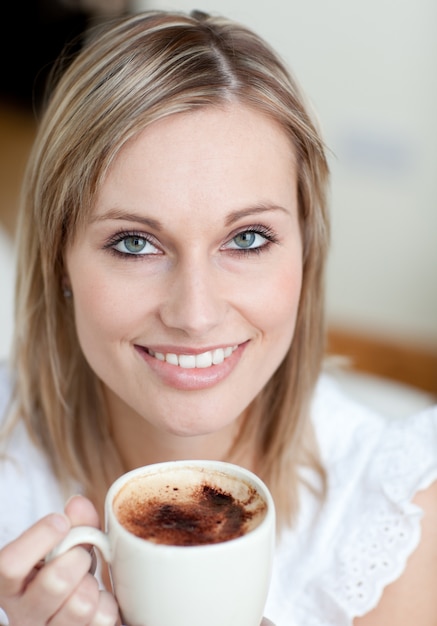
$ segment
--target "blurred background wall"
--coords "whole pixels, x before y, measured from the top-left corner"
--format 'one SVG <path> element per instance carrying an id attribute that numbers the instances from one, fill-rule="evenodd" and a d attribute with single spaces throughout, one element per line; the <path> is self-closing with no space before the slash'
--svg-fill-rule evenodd
<path id="1" fill-rule="evenodd" d="M 219 0 L 197 0 L 196 8 L 225 13 L 253 27 L 277 48 L 297 76 L 317 110 L 331 154 L 333 239 L 329 270 L 328 309 L 331 322 L 352 328 L 361 327 L 389 336 L 409 338 L 437 346 L 437 115 L 437 3 L 433 0 L 368 0 L 364 3 L 352 0 Z M 135 7 L 192 9 L 193 0 L 136 0 Z"/>
<path id="2" fill-rule="evenodd" d="M 391 349 L 391 367 L 396 367 L 396 361 L 411 362 L 411 370 L 421 369 L 427 381 L 425 387 L 437 390 L 437 118 L 437 3 L 433 0 L 368 0 L 364 3 L 353 0 L 173 0 L 133 0 L 129 3 L 91 2 L 79 3 L 88 18 L 107 14 L 110 4 L 113 12 L 147 9 L 172 9 L 188 11 L 194 8 L 225 14 L 253 27 L 277 49 L 300 81 L 317 111 L 330 154 L 332 177 L 331 209 L 333 222 L 333 238 L 328 270 L 328 318 L 334 349 L 339 346 L 344 335 L 362 352 L 381 342 Z M 7 317 L 11 312 L 8 303 L 1 305 L 1 314 Z M 421 362 L 417 365 L 412 356 L 420 354 Z M 383 361 L 385 357 L 378 353 L 373 359 Z M 0 288 L 6 280 L 2 270 Z"/>

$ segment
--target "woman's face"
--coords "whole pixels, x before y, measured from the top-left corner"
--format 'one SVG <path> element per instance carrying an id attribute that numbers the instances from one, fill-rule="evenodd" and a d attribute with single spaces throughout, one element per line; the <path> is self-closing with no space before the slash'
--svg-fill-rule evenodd
<path id="1" fill-rule="evenodd" d="M 279 126 L 264 115 L 238 104 L 173 115 L 151 125 L 124 147 L 108 173 L 89 220 L 68 247 L 65 263 L 72 290 L 78 337 L 86 359 L 103 383 L 113 420 L 139 419 L 158 431 L 184 436 L 214 433 L 232 425 L 279 367 L 292 341 L 301 287 L 302 271 L 302 249 L 298 215 L 295 157 L 289 140 Z"/>

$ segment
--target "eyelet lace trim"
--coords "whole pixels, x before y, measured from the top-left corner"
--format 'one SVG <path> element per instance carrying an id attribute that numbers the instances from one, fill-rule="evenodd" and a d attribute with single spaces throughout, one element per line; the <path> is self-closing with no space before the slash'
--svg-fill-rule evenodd
<path id="1" fill-rule="evenodd" d="M 369 459 L 366 482 L 361 493 L 353 500 L 361 504 L 359 510 L 353 511 L 340 530 L 343 537 L 338 543 L 339 549 L 333 552 L 333 560 L 327 568 L 307 585 L 297 608 L 297 623 L 307 626 L 351 626 L 353 618 L 364 615 L 377 605 L 385 586 L 398 578 L 404 569 L 408 558 L 420 541 L 422 510 L 411 502 L 416 492 L 429 486 L 437 477 L 437 406 L 405 420 L 392 420 L 384 432 L 382 442 L 376 454 Z"/>

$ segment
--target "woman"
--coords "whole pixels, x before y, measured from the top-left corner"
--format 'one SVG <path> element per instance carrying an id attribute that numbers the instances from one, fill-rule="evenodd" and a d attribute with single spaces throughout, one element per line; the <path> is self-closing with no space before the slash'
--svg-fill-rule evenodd
<path id="1" fill-rule="evenodd" d="M 106 487 L 120 474 L 139 465 L 177 458 L 216 458 L 236 462 L 257 472 L 270 486 L 278 510 L 279 542 L 266 614 L 279 626 L 294 624 L 376 626 L 384 624 L 435 626 L 437 617 L 433 590 L 437 581 L 437 540 L 435 533 L 437 479 L 436 410 L 393 425 L 344 398 L 320 371 L 324 351 L 323 280 L 329 230 L 326 200 L 328 168 L 322 139 L 297 84 L 268 45 L 246 28 L 220 17 L 153 12 L 127 17 L 95 35 L 59 80 L 40 125 L 26 177 L 20 221 L 15 349 L 10 375 L 3 374 L 4 398 L 12 394 L 4 436 L 0 568 L 0 602 L 13 626 L 69 624 L 95 626 L 117 623 L 117 607 L 104 574 L 107 590 L 100 590 L 90 572 L 90 555 L 78 548 L 42 567 L 41 560 L 75 524 L 99 524 Z"/>

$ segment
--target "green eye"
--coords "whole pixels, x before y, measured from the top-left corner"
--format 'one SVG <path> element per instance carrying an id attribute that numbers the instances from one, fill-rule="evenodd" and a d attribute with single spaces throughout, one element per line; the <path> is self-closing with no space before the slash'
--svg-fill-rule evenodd
<path id="1" fill-rule="evenodd" d="M 276 234 L 267 226 L 257 224 L 249 227 L 238 232 L 233 236 L 223 245 L 223 249 L 231 251 L 234 253 L 249 254 L 259 254 L 263 251 L 267 251 L 272 243 L 277 243 L 278 240 Z"/>
<path id="2" fill-rule="evenodd" d="M 159 249 L 150 241 L 148 237 L 133 233 L 120 233 L 108 243 L 106 247 L 111 249 L 115 252 L 126 257 L 134 257 L 155 255 L 160 253 Z"/>
<path id="3" fill-rule="evenodd" d="M 256 239 L 256 233 L 248 231 L 238 234 L 233 240 L 240 248 L 250 248 L 254 243 Z"/>
<path id="4" fill-rule="evenodd" d="M 147 242 L 144 238 L 132 236 L 131 237 L 127 237 L 120 243 L 124 245 L 125 250 L 129 253 L 136 254 L 142 252 L 147 244 Z"/>
<path id="5" fill-rule="evenodd" d="M 225 247 L 231 250 L 242 251 L 258 251 L 269 243 L 269 236 L 257 230 L 244 230 L 237 234 L 229 241 Z"/>

